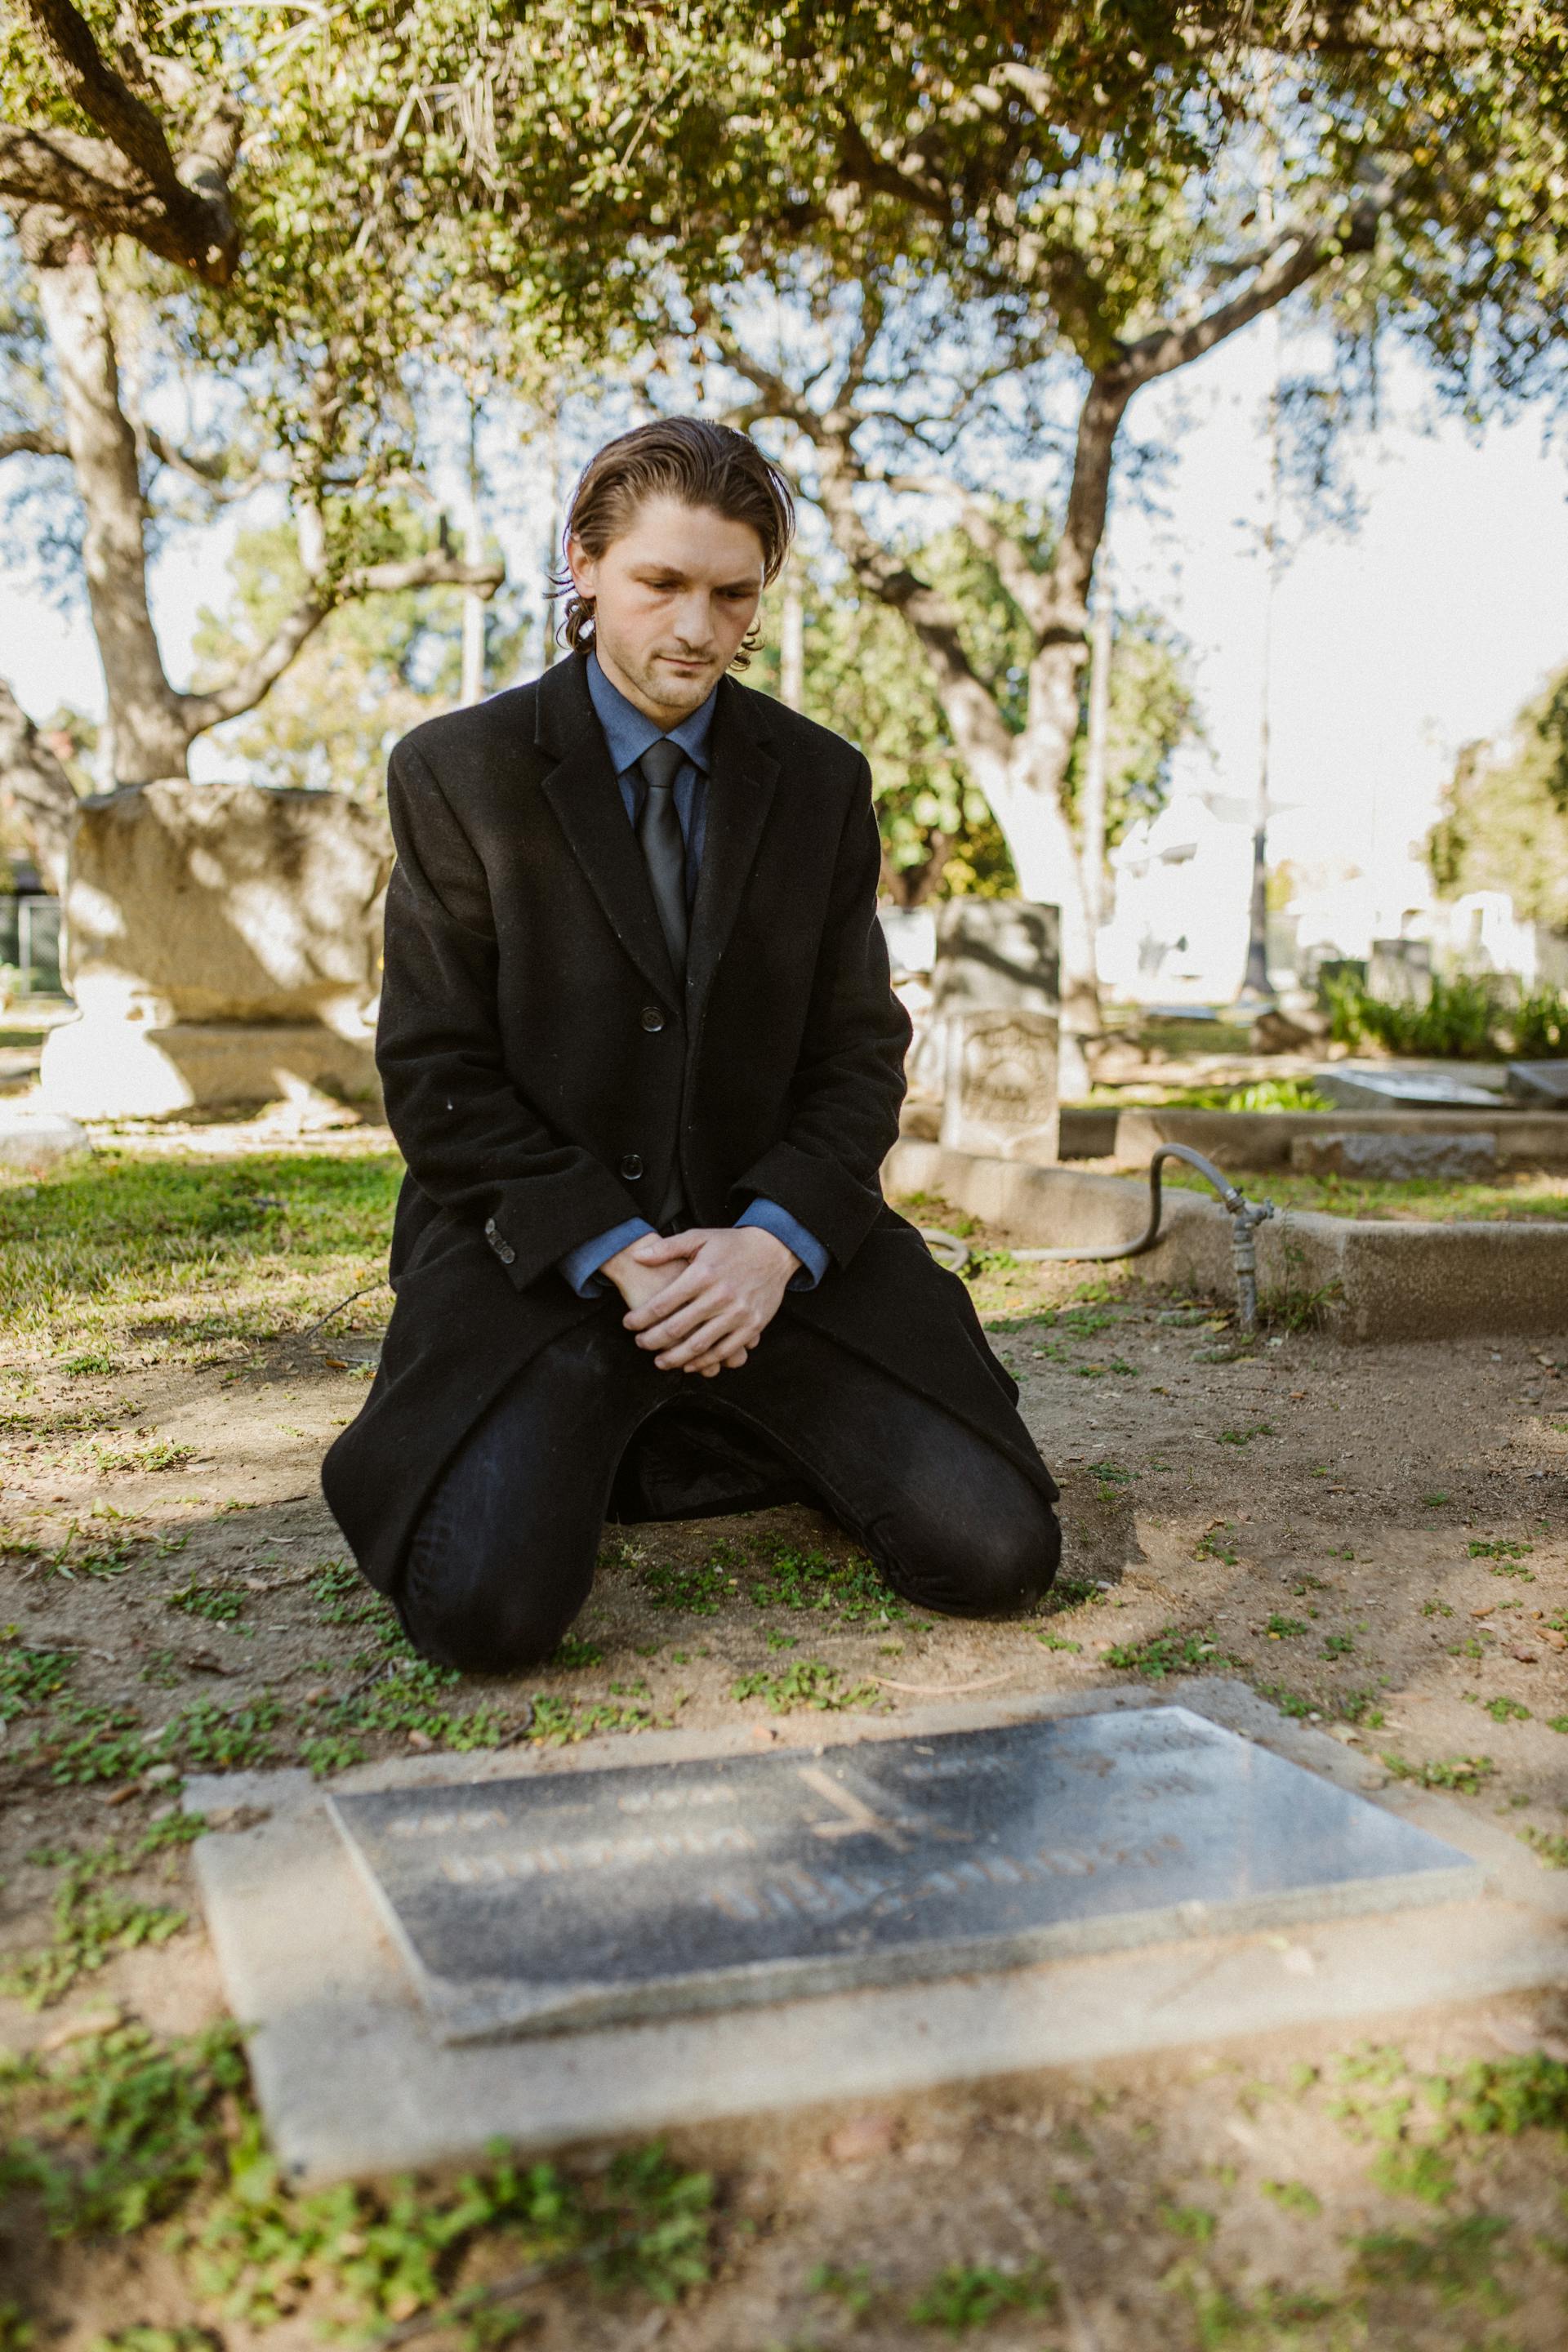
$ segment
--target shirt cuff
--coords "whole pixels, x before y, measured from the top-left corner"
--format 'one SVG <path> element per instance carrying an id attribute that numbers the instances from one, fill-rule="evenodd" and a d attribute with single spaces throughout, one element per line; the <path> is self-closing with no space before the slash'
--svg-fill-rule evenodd
<path id="1" fill-rule="evenodd" d="M 585 1298 L 601 1296 L 607 1286 L 597 1278 L 601 1267 L 611 1257 L 641 1238 L 652 1234 L 656 1229 L 643 1217 L 627 1220 L 570 1251 L 557 1261 L 559 1269 L 576 1295 Z"/>
<path id="2" fill-rule="evenodd" d="M 803 1263 L 785 1286 L 792 1290 L 815 1288 L 828 1267 L 829 1254 L 826 1247 L 785 1210 L 771 1200 L 760 1197 L 754 1199 L 735 1221 L 737 1227 L 754 1226 L 764 1230 L 784 1244 Z"/>

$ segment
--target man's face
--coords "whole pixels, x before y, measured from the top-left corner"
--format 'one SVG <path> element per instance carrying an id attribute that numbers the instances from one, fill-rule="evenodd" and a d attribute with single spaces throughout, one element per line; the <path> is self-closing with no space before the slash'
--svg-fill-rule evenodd
<path id="1" fill-rule="evenodd" d="M 668 731 L 703 702 L 732 659 L 757 612 L 763 580 L 763 551 L 760 536 L 751 526 L 663 495 L 643 502 L 627 530 L 595 559 L 574 537 L 567 541 L 567 562 L 579 594 L 594 600 L 594 645 L 607 677 L 634 705 Z"/>

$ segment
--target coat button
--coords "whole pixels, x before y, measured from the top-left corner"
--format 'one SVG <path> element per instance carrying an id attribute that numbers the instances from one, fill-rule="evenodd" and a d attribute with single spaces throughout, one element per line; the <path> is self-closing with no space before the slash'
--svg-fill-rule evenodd
<path id="1" fill-rule="evenodd" d="M 640 1178 L 644 1171 L 644 1164 L 640 1156 L 635 1152 L 628 1152 L 623 1156 L 620 1164 L 620 1174 L 626 1181 L 635 1181 Z"/>
<path id="2" fill-rule="evenodd" d="M 640 1015 L 641 1026 L 646 1032 L 654 1033 L 661 1031 L 665 1025 L 665 1014 L 658 1004 L 649 1004 L 643 1008 Z"/>
<path id="3" fill-rule="evenodd" d="M 512 1246 L 506 1241 L 492 1217 L 487 1221 L 484 1230 L 486 1237 L 493 1250 L 502 1263 L 509 1265 L 515 1262 L 516 1253 Z"/>

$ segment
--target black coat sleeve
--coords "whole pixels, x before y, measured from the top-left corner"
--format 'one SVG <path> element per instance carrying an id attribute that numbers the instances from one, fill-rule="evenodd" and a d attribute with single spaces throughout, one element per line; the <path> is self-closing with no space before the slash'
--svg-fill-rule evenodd
<path id="1" fill-rule="evenodd" d="M 891 989 L 887 943 L 876 913 L 881 849 L 868 767 L 863 759 L 839 843 L 833 885 L 794 1083 L 786 1133 L 746 1171 L 731 1190 L 736 1210 L 759 1194 L 774 1200 L 820 1241 L 838 1265 L 846 1265 L 869 1230 L 882 1204 L 879 1167 L 897 1138 L 911 1023 Z"/>
<path id="2" fill-rule="evenodd" d="M 486 871 L 430 768 L 415 746 L 405 740 L 394 751 L 388 771 L 388 801 L 397 859 L 387 894 L 384 978 L 376 1050 L 389 1121 L 416 1183 L 437 1203 L 482 1225 L 519 1290 L 536 1280 L 572 1248 L 642 1212 L 616 1178 L 591 1153 L 552 1130 L 521 1094 L 505 1066 L 498 1016 L 496 931 Z"/>

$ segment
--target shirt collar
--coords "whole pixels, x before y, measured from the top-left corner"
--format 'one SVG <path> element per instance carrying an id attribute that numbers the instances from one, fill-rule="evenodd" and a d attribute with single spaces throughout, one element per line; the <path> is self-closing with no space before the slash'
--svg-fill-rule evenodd
<path id="1" fill-rule="evenodd" d="M 626 698 L 608 677 L 591 650 L 586 660 L 587 685 L 617 775 L 636 766 L 648 748 L 666 732 Z M 667 733 L 699 768 L 706 771 L 710 764 L 708 748 L 718 689 L 717 685 L 700 707 Z"/>

